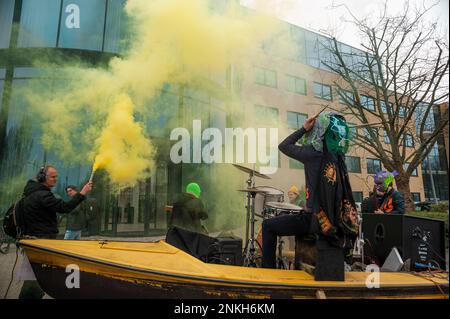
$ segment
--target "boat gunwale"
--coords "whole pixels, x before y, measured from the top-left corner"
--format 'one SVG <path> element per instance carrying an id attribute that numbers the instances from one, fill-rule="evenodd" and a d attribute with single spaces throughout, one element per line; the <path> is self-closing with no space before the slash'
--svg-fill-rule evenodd
<path id="1" fill-rule="evenodd" d="M 310 285 L 300 284 L 289 284 L 266 282 L 268 283 L 243 281 L 210 278 L 204 277 L 197 277 L 186 275 L 170 273 L 129 266 L 112 262 L 104 261 L 93 258 L 68 253 L 53 249 L 30 244 L 19 241 L 19 246 L 26 246 L 30 248 L 44 251 L 89 262 L 98 263 L 107 266 L 138 272 L 174 278 L 179 278 L 199 281 L 209 283 L 207 282 L 230 284 L 236 284 L 246 286 L 258 286 L 276 288 L 276 287 L 294 289 L 332 289 L 337 290 L 341 289 L 360 290 L 364 288 L 368 288 L 362 285 L 349 284 L 345 286 L 338 286 L 320 285 L 320 281 L 316 281 L 313 279 L 314 282 L 319 284 Z M 426 282 L 420 284 L 400 285 L 384 285 L 382 289 L 387 290 L 399 288 L 406 289 L 428 288 L 433 286 L 436 287 L 436 283 L 431 282 L 425 278 L 421 278 Z M 437 283 L 441 287 L 448 288 L 448 282 L 446 283 Z"/>

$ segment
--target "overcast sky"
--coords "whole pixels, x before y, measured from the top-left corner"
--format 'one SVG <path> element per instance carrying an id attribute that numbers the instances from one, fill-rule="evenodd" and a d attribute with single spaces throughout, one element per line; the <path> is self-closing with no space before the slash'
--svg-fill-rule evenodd
<path id="1" fill-rule="evenodd" d="M 367 17 L 367 16 L 376 17 L 386 0 L 276 0 L 241 0 L 241 4 L 256 9 L 262 10 L 273 13 L 280 18 L 293 24 L 315 31 L 322 31 L 333 30 L 338 40 L 356 47 L 361 48 L 357 32 L 350 24 L 344 23 L 343 19 L 349 19 L 350 17 L 344 7 L 332 8 L 333 5 L 345 4 L 358 18 Z M 411 6 L 429 6 L 436 4 L 430 11 L 426 18 L 430 21 L 438 21 L 440 32 L 445 36 L 448 44 L 449 10 L 449 0 L 409 0 Z M 387 0 L 388 10 L 393 13 L 402 13 L 405 0 Z"/>

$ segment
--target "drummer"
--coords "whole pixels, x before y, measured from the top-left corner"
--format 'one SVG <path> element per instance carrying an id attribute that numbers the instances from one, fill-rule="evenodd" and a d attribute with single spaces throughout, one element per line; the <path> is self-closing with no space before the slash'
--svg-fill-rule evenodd
<path id="1" fill-rule="evenodd" d="M 303 186 L 301 191 L 294 185 L 293 185 L 289 188 L 288 193 L 288 195 L 289 203 L 294 205 L 299 206 L 304 209 L 306 206 L 306 193 Z"/>
<path id="2" fill-rule="evenodd" d="M 320 232 L 333 239 L 336 237 L 337 217 L 328 218 L 328 214 L 338 211 L 337 205 L 348 204 L 350 209 L 344 213 L 344 224 L 351 223 L 348 229 L 354 230 L 355 224 L 354 212 L 356 212 L 344 159 L 345 154 L 348 148 L 349 130 L 344 118 L 336 113 L 326 113 L 319 116 L 319 114 L 306 120 L 302 128 L 294 132 L 279 144 L 279 150 L 286 155 L 303 163 L 304 167 L 306 186 L 308 190 L 318 190 L 318 192 L 308 192 L 305 211 L 301 214 L 287 214 L 264 220 L 262 225 L 263 249 L 262 267 L 267 268 L 276 268 L 276 245 L 278 236 L 303 236 L 309 234 L 313 228 L 314 233 Z M 337 192 L 337 185 L 344 185 L 345 189 L 340 188 Z M 302 138 L 302 146 L 296 143 Z M 317 214 L 312 225 L 313 220 L 313 213 Z M 320 207 L 326 207 L 325 212 Z M 339 241 L 343 238 L 339 236 Z"/>

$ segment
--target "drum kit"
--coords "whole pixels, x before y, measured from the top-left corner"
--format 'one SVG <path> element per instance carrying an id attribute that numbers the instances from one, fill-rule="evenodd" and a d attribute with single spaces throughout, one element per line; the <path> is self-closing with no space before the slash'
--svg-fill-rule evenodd
<path id="1" fill-rule="evenodd" d="M 247 181 L 247 188 L 238 190 L 240 192 L 244 192 L 247 194 L 246 217 L 245 247 L 244 250 L 244 266 L 253 267 L 258 267 L 258 257 L 256 253 L 256 248 L 255 244 L 258 244 L 255 237 L 255 227 L 256 217 L 263 219 L 273 218 L 285 214 L 297 214 L 301 213 L 303 209 L 301 207 L 292 204 L 284 203 L 284 192 L 278 189 L 268 186 L 255 186 L 255 177 L 259 177 L 265 179 L 271 179 L 270 177 L 255 170 L 236 164 L 232 164 L 238 169 L 249 174 Z M 280 239 L 278 250 L 280 256 L 283 243 Z"/>

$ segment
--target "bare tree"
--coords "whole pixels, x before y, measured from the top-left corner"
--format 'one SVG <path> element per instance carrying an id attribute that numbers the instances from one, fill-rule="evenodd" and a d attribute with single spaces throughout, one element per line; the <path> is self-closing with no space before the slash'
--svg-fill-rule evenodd
<path id="1" fill-rule="evenodd" d="M 402 16 L 388 16 L 386 5 L 377 23 L 370 23 L 369 19 L 359 20 L 347 9 L 352 17 L 351 22 L 357 26 L 362 35 L 364 51 L 345 47 L 333 38 L 327 45 L 330 54 L 327 61 L 321 61 L 339 76 L 335 82 L 340 99 L 345 107 L 339 111 L 367 126 L 354 134 L 353 143 L 380 160 L 385 168 L 391 171 L 397 171 L 396 182 L 398 188 L 405 196 L 407 212 L 414 208 L 411 196 L 409 183 L 411 175 L 426 157 L 449 122 L 448 108 L 435 122 L 433 108 L 447 101 L 449 96 L 448 83 L 449 63 L 448 44 L 438 37 L 437 23 L 427 23 L 424 18 L 430 8 L 413 9 L 406 4 Z M 380 129 L 384 136 L 380 136 Z"/>

